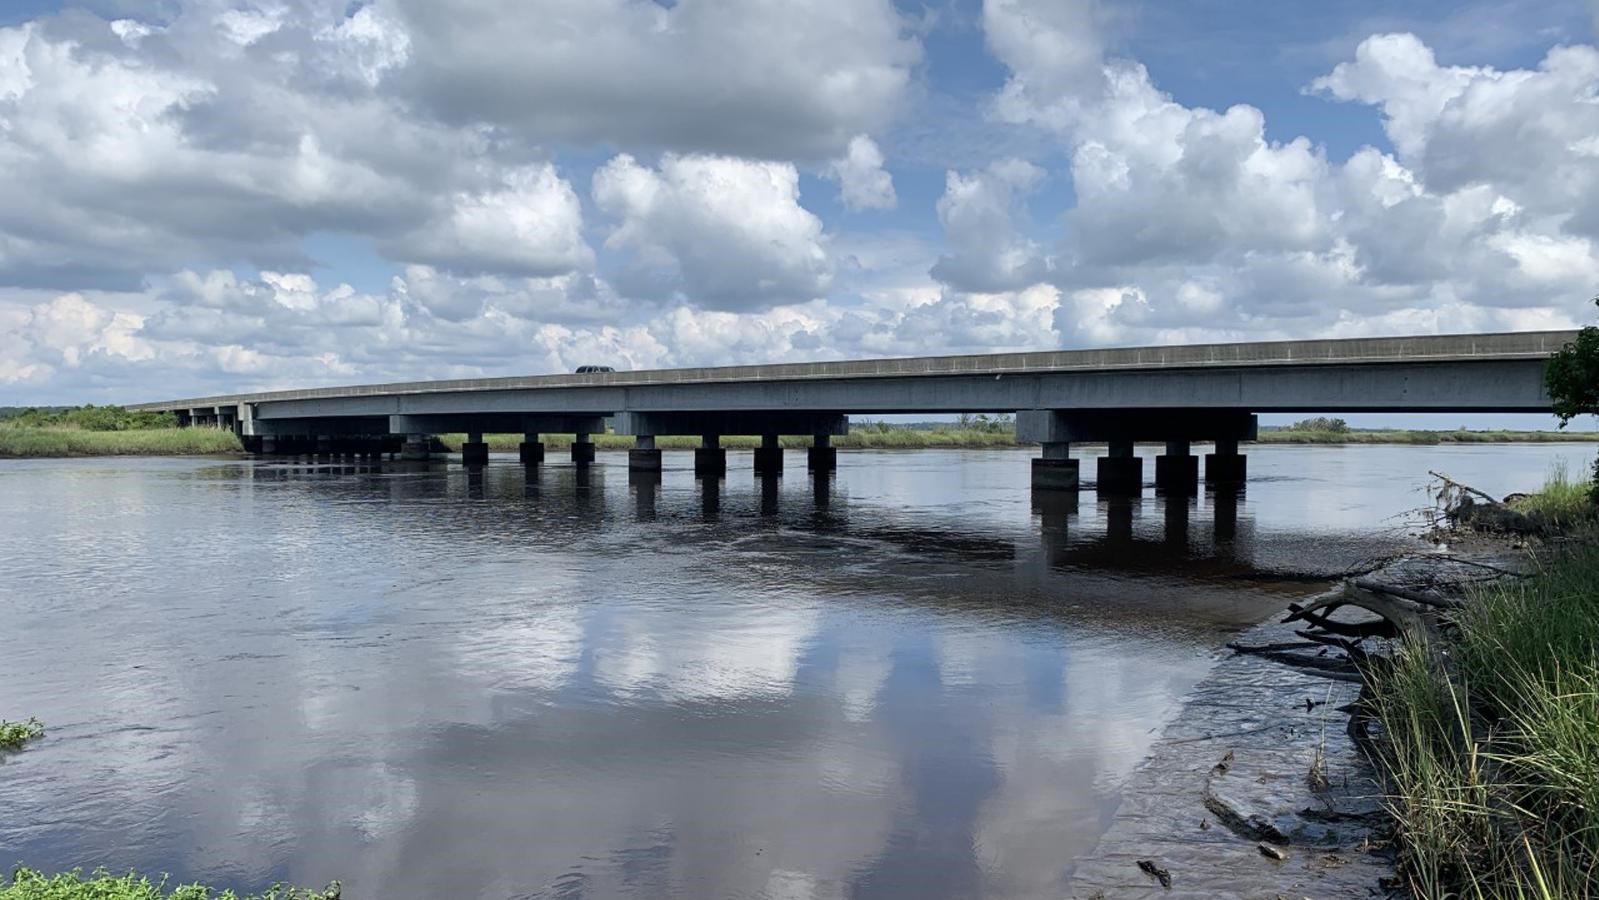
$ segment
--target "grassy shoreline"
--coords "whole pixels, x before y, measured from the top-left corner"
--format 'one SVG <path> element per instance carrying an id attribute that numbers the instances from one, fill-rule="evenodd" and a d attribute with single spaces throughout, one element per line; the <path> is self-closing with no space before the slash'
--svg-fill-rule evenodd
<path id="1" fill-rule="evenodd" d="M 50 875 L 18 866 L 9 879 L 0 873 L 0 900 L 339 900 L 341 891 L 337 882 L 320 891 L 275 885 L 260 894 L 239 895 L 231 890 L 218 891 L 199 884 L 186 884 L 169 887 L 166 876 L 154 879 L 136 874 L 117 876 L 100 869 L 86 876 L 79 871 Z"/>
<path id="2" fill-rule="evenodd" d="M 1542 555 L 1529 578 L 1499 581 L 1469 592 L 1467 606 L 1454 615 L 1454 628 L 1432 646 L 1410 643 L 1371 675 L 1372 712 L 1387 739 L 1377 761 L 1387 779 L 1403 875 L 1419 898 L 1589 898 L 1599 896 L 1599 660 L 1599 510 L 1587 496 L 1588 485 L 1571 483 L 1563 470 L 1555 470 L 1543 488 L 1514 502 L 1525 511 L 1539 511 L 1571 532 Z"/>
<path id="3" fill-rule="evenodd" d="M 241 442 L 231 431 L 205 428 L 164 428 L 100 431 L 66 427 L 37 427 L 0 424 L 0 458 L 45 458 L 130 455 L 143 456 L 217 455 L 242 452 Z"/>

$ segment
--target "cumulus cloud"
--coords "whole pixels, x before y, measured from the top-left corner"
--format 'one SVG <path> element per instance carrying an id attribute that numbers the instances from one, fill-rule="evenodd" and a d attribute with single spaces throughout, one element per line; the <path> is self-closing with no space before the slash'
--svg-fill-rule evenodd
<path id="1" fill-rule="evenodd" d="M 1038 246 L 1019 232 L 1019 227 L 1026 219 L 1024 199 L 1044 176 L 1044 170 L 1021 159 L 1003 159 L 992 164 L 985 170 L 964 174 L 947 172 L 945 192 L 937 203 L 937 213 L 953 252 L 940 258 L 932 269 L 932 276 L 960 291 L 1010 291 L 1039 281 L 1046 274 L 1046 263 Z"/>
<path id="2" fill-rule="evenodd" d="M 664 291 L 677 292 L 710 309 L 745 310 L 817 298 L 827 291 L 832 271 L 821 221 L 799 203 L 799 175 L 793 164 L 752 161 L 728 157 L 667 154 L 655 170 L 623 153 L 594 173 L 593 197 L 600 209 L 617 221 L 606 241 L 607 247 L 636 253 L 635 287 L 646 293 L 652 283 Z"/>
<path id="3" fill-rule="evenodd" d="M 388 75 L 395 89 L 415 96 L 437 117 L 456 124 L 489 124 L 537 142 L 603 143 L 634 150 L 665 150 L 784 159 L 824 159 L 838 154 L 854 136 L 887 124 L 908 85 L 921 50 L 889 0 L 817 0 L 803 4 L 776 0 L 685 0 L 672 4 L 633 0 L 489 0 L 451 5 L 430 0 L 379 0 L 381 14 L 402 23 L 410 36 L 408 65 Z"/>
<path id="4" fill-rule="evenodd" d="M 859 135 L 850 141 L 846 154 L 830 163 L 828 175 L 840 183 L 840 196 L 846 207 L 852 210 L 879 209 L 892 209 L 898 204 L 891 174 L 883 168 L 884 159 L 876 143 L 869 136 Z"/>

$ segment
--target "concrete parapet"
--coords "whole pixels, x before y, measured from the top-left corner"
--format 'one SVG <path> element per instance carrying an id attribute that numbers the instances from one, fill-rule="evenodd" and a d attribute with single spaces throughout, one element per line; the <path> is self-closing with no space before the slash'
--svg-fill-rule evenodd
<path id="1" fill-rule="evenodd" d="M 1190 454 L 1165 454 L 1157 456 L 1155 463 L 1155 480 L 1157 490 L 1172 492 L 1192 492 L 1197 489 L 1199 474 L 1199 458 Z"/>
<path id="2" fill-rule="evenodd" d="M 519 446 L 519 458 L 522 463 L 530 465 L 537 465 L 543 462 L 545 457 L 545 447 L 543 443 L 538 441 L 523 441 Z"/>
<path id="3" fill-rule="evenodd" d="M 1136 456 L 1113 456 L 1101 457 L 1097 462 L 1097 490 L 1106 493 L 1131 494 L 1141 493 L 1142 488 L 1142 459 Z"/>
<path id="4" fill-rule="evenodd" d="M 1080 461 L 1075 459 L 1045 458 L 1034 458 L 1032 462 L 1032 486 L 1034 490 L 1055 491 L 1075 491 L 1079 489 Z"/>
<path id="5" fill-rule="evenodd" d="M 659 472 L 662 468 L 662 453 L 659 449 L 647 448 L 634 448 L 629 450 L 628 464 L 630 471 L 653 472 Z"/>
<path id="6" fill-rule="evenodd" d="M 719 476 L 725 473 L 727 469 L 727 463 L 726 450 L 719 447 L 702 447 L 694 449 L 694 470 L 696 475 L 707 476 Z"/>

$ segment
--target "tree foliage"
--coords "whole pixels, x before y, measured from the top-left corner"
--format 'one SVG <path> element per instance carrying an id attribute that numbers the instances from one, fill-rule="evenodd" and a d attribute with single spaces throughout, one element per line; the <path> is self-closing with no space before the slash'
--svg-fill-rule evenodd
<path id="1" fill-rule="evenodd" d="M 1581 329 L 1576 338 L 1552 356 L 1545 373 L 1545 386 L 1563 429 L 1573 417 L 1588 414 L 1599 414 L 1599 327 L 1589 326 Z M 1596 459 L 1590 497 L 1595 503 L 1599 503 L 1599 460 Z M 1599 306 L 1599 296 L 1593 301 Z"/>
<path id="2" fill-rule="evenodd" d="M 126 431 L 177 427 L 177 419 L 172 413 L 144 412 L 130 411 L 118 405 L 97 406 L 91 405 L 58 409 L 30 407 L 18 410 L 3 418 L 6 423 L 26 427 L 74 428 L 89 431 Z"/>

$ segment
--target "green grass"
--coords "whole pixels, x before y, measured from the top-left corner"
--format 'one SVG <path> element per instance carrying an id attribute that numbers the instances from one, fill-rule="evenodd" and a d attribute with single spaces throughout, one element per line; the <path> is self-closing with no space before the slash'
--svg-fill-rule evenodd
<path id="1" fill-rule="evenodd" d="M 1458 630 L 1441 648 L 1406 647 L 1395 656 L 1391 670 L 1373 677 L 1374 711 L 1388 738 L 1385 759 L 1405 872 L 1418 898 L 1587 898 L 1596 896 L 1595 868 L 1599 863 L 1599 547 L 1590 542 L 1557 551 L 1532 579 L 1479 590 L 1457 618 Z"/>
<path id="2" fill-rule="evenodd" d="M 1543 486 L 1539 490 L 1514 499 L 1509 505 L 1517 511 L 1551 524 L 1561 531 L 1594 522 L 1599 516 L 1599 507 L 1594 503 L 1592 482 L 1571 481 L 1563 460 L 1551 468 Z"/>
<path id="3" fill-rule="evenodd" d="M 322 891 L 310 891 L 276 885 L 260 894 L 242 896 L 230 891 L 219 891 L 197 884 L 180 885 L 169 888 L 166 877 L 154 880 L 138 875 L 113 876 L 101 869 L 85 877 L 78 871 L 51 876 L 19 866 L 8 882 L 0 877 L 0 900 L 339 900 L 340 888 L 335 884 Z"/>
<path id="4" fill-rule="evenodd" d="M 44 732 L 43 725 L 36 719 L 31 718 L 24 722 L 12 722 L 0 719 L 0 751 L 14 751 L 19 749 L 25 744 L 42 736 Z"/>
<path id="5" fill-rule="evenodd" d="M 0 422 L 0 457 L 67 457 L 123 455 L 203 455 L 241 452 L 242 447 L 238 438 L 229 430 L 204 428 L 165 428 L 101 431 L 59 426 L 34 427 Z"/>

